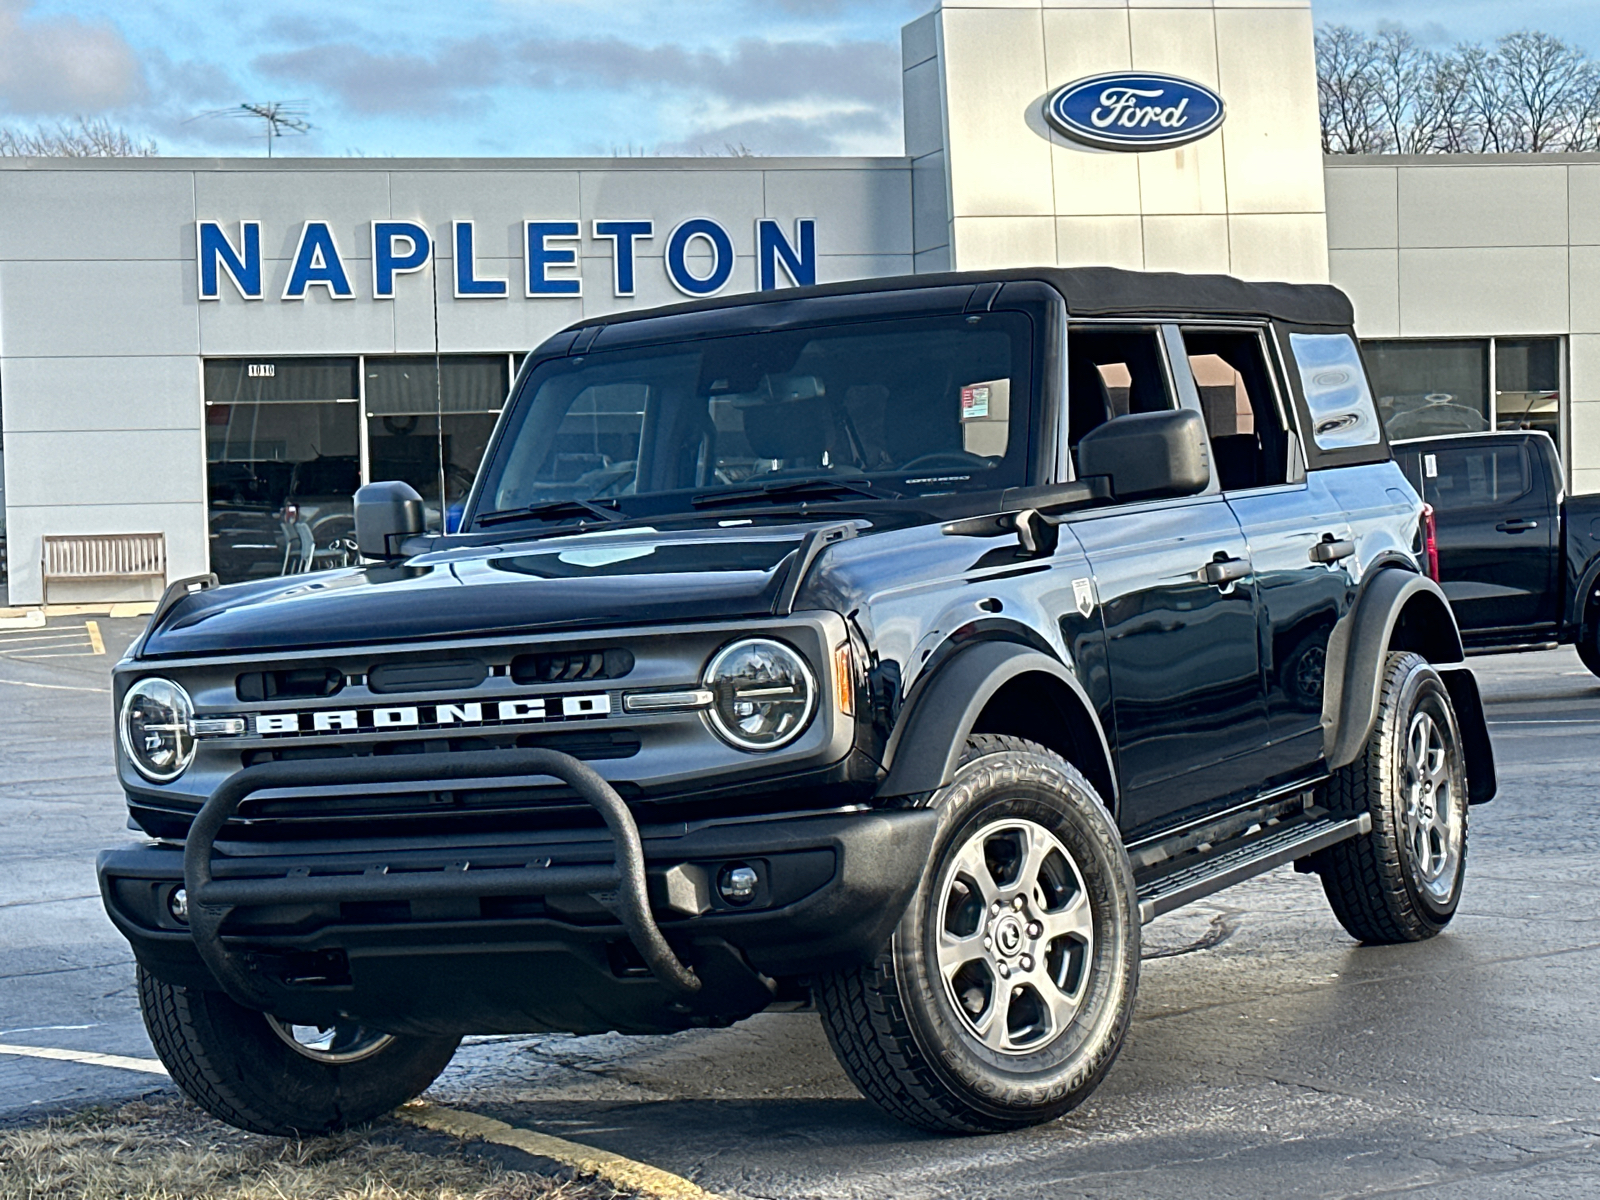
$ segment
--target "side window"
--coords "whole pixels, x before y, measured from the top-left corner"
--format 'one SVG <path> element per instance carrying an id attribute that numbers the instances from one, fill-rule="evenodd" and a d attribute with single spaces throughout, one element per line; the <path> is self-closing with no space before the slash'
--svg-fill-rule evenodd
<path id="1" fill-rule="evenodd" d="M 1381 434 L 1376 409 L 1354 339 L 1346 334 L 1311 334 L 1291 332 L 1289 338 L 1312 423 L 1312 435 L 1319 450 L 1334 450 L 1380 444 Z"/>
<path id="2" fill-rule="evenodd" d="M 1082 437 L 1096 427 L 1116 417 L 1136 413 L 1167 411 L 1176 408 L 1157 328 L 1110 328 L 1075 327 L 1068 331 L 1068 443 L 1074 450 Z"/>
<path id="3" fill-rule="evenodd" d="M 1497 508 L 1526 494 L 1533 486 L 1528 455 L 1524 446 L 1501 446 L 1445 448 L 1423 454 L 1425 497 L 1446 509 Z"/>
<path id="4" fill-rule="evenodd" d="M 1288 438 L 1260 334 L 1251 331 L 1184 329 L 1182 333 L 1186 354 L 1202 404 L 1220 488 L 1225 491 L 1285 483 L 1288 466 Z"/>

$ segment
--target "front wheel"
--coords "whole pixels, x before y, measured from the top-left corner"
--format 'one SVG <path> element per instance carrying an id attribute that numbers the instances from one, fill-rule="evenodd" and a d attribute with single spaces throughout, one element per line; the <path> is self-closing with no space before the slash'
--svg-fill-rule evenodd
<path id="1" fill-rule="evenodd" d="M 1335 916 L 1350 934 L 1363 942 L 1380 944 L 1419 941 L 1435 936 L 1450 921 L 1458 907 L 1466 865 L 1468 812 L 1462 739 L 1448 692 L 1438 673 L 1419 654 L 1391 651 L 1386 662 L 1377 721 L 1360 758 L 1336 772 L 1328 787 L 1334 809 L 1371 815 L 1371 832 L 1324 850 L 1314 861 Z"/>
<path id="2" fill-rule="evenodd" d="M 1130 866 L 1116 826 L 1088 780 L 1056 754 L 1020 739 L 979 734 L 970 740 L 953 782 L 928 800 L 941 814 L 933 857 L 887 948 L 869 966 L 820 978 L 815 989 L 826 1032 L 838 1059 L 866 1096 L 895 1118 L 934 1132 L 994 1132 L 1046 1122 L 1077 1106 L 1093 1091 L 1114 1061 L 1126 1034 L 1138 983 L 1140 927 Z"/>
<path id="3" fill-rule="evenodd" d="M 189 1099 L 219 1119 L 246 1131 L 277 1136 L 320 1135 L 371 1121 L 424 1091 L 448 1064 L 460 1040 L 455 1037 L 420 1038 L 391 1035 L 350 1022 L 324 1028 L 294 1025 L 239 1005 L 222 993 L 171 985 L 138 968 L 140 1006 L 153 1046 L 174 1080 Z"/>

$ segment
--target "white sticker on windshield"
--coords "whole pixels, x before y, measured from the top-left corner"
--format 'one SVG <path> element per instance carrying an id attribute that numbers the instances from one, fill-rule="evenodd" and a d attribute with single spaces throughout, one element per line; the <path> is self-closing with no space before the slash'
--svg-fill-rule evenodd
<path id="1" fill-rule="evenodd" d="M 969 454 L 987 457 L 1005 456 L 1009 440 L 1009 378 L 971 383 L 960 388 L 960 418 L 963 441 L 962 449 Z"/>
<path id="2" fill-rule="evenodd" d="M 1438 473 L 1437 456 L 1432 453 L 1424 454 L 1424 473 L 1426 478 L 1437 478 Z"/>

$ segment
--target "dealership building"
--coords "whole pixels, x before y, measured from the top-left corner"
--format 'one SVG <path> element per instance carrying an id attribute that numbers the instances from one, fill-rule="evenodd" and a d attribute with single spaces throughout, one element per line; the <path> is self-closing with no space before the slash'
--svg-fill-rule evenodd
<path id="1" fill-rule="evenodd" d="M 1337 284 L 1349 293 L 1390 436 L 1499 427 L 1544 428 L 1559 442 L 1573 492 L 1600 491 L 1600 155 L 1325 156 L 1320 149 L 1311 6 L 1299 0 L 955 0 L 902 29 L 905 154 L 886 158 L 308 159 L 0 159 L 0 468 L 10 604 L 154 598 L 165 581 L 215 570 L 226 580 L 329 566 L 347 552 L 350 494 L 363 481 L 402 477 L 423 492 L 433 522 L 449 522 L 470 481 L 521 354 L 577 318 L 711 295 L 878 276 L 1034 265 L 1103 265 Z M 1059 99 L 1081 80 L 1117 73 L 1127 94 L 1092 91 L 1077 129 Z M 1179 129 L 1209 96 L 1221 99 L 1202 136 L 1136 138 L 1146 126 Z M 1135 106 L 1127 138 L 1092 133 L 1124 103 Z M 1197 102 L 1192 110 L 1160 99 L 1163 77 Z"/>

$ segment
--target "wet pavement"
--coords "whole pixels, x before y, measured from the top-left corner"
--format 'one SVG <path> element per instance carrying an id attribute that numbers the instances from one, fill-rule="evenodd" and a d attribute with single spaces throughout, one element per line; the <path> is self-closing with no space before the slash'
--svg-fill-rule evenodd
<path id="1" fill-rule="evenodd" d="M 1473 811 L 1467 889 L 1457 918 L 1441 938 L 1410 947 L 1360 948 L 1333 921 L 1316 879 L 1283 869 L 1151 924 L 1136 1017 L 1122 1058 L 1086 1106 L 1048 1127 L 997 1137 L 937 1139 L 900 1128 L 860 1099 L 833 1061 L 814 1015 L 766 1015 L 727 1029 L 660 1038 L 540 1037 L 479 1040 L 465 1046 L 429 1097 L 646 1161 L 730 1197 L 1153 1197 L 1355 1196 L 1590 1197 L 1600 1193 L 1600 978 L 1600 808 L 1595 789 L 1600 683 L 1566 650 L 1477 659 L 1501 770 L 1501 798 Z M 0 905 L 0 1042 L 151 1057 L 132 993 L 132 958 L 101 912 L 93 877 L 94 851 L 130 836 L 110 773 L 108 669 L 141 622 L 99 620 L 106 655 L 27 656 L 0 642 Z M 163 1088 L 162 1079 L 114 1069 L 0 1055 L 0 1122 Z"/>

